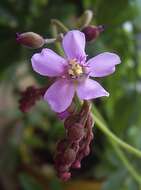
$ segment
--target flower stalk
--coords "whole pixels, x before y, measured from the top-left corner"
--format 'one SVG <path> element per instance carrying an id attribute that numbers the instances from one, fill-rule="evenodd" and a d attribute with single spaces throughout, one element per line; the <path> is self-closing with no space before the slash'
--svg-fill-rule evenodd
<path id="1" fill-rule="evenodd" d="M 66 33 L 66 32 L 70 31 L 69 30 L 62 22 L 57 19 L 51 19 L 51 24 L 56 26 L 58 29 L 62 30 L 62 32 Z"/>
<path id="2" fill-rule="evenodd" d="M 86 10 L 83 14 L 78 20 L 78 23 L 77 24 L 79 29 L 82 29 L 88 26 L 92 20 L 93 16 L 93 12 L 90 10 Z"/>
<path id="3" fill-rule="evenodd" d="M 52 37 L 56 39 L 58 35 L 58 33 L 57 26 L 52 22 L 51 22 L 52 36 Z M 54 42 L 57 52 L 61 55 L 65 54 L 64 53 L 62 50 L 61 46 L 59 42 L 60 41 L 55 40 Z"/>
<path id="4" fill-rule="evenodd" d="M 124 165 L 127 169 L 131 175 L 140 186 L 141 186 L 141 176 L 136 170 L 130 162 L 126 157 L 122 150 L 120 148 L 115 142 L 110 139 L 109 140 L 115 151 L 120 160 L 122 161 Z"/>
<path id="5" fill-rule="evenodd" d="M 123 141 L 110 131 L 105 123 L 105 121 L 95 106 L 93 106 L 92 109 L 93 115 L 95 120 L 96 126 L 97 127 L 107 136 L 109 141 L 113 147 L 117 155 L 129 172 L 134 179 L 139 185 L 141 188 L 141 176 L 136 170 L 127 158 L 123 151 L 121 150 L 119 146 L 121 146 L 123 148 L 127 151 L 139 157 L 141 157 L 141 151 L 135 148 Z"/>
<path id="6" fill-rule="evenodd" d="M 93 107 L 92 109 L 94 117 L 95 122 L 97 127 L 110 139 L 123 148 L 129 152 L 135 155 L 140 158 L 141 158 L 141 151 L 137 149 L 125 142 L 119 138 L 113 133 L 109 130 L 107 126 L 104 121 L 104 119 L 101 119 L 102 117 L 96 108 Z M 98 113 L 100 116 L 100 118 L 98 117 L 96 113 Z"/>

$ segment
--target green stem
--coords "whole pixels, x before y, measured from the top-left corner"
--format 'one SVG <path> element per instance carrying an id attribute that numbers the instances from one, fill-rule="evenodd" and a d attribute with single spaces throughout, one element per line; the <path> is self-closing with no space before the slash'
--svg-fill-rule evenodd
<path id="1" fill-rule="evenodd" d="M 62 30 L 62 32 L 68 32 L 69 30 L 62 22 L 56 19 L 52 19 L 51 21 L 52 25 L 54 25 Z"/>
<path id="2" fill-rule="evenodd" d="M 56 49 L 60 55 L 64 55 L 64 53 L 59 42 L 56 41 L 55 43 Z M 58 34 L 58 33 L 56 25 L 52 24 L 52 34 L 53 38 L 56 38 Z"/>
<path id="3" fill-rule="evenodd" d="M 94 119 L 96 123 L 98 128 L 106 135 L 108 135 L 106 136 L 117 144 L 121 146 L 121 147 L 125 149 L 129 152 L 136 155 L 137 156 L 141 158 L 141 151 L 137 149 L 125 142 L 119 138 L 113 133 L 110 131 L 104 121 L 104 120 L 96 108 L 93 107 L 92 110 L 94 115 Z"/>
<path id="4" fill-rule="evenodd" d="M 126 157 L 122 150 L 120 150 L 120 149 L 114 141 L 110 140 L 111 143 L 114 149 L 118 156 L 125 166 L 131 175 L 141 187 L 141 176 L 136 170 L 130 163 L 128 159 Z"/>
<path id="5" fill-rule="evenodd" d="M 141 187 L 141 176 L 130 163 L 123 152 L 118 146 L 119 145 L 124 148 L 128 151 L 134 154 L 139 157 L 141 157 L 141 151 L 140 151 L 137 149 L 126 143 L 120 139 L 108 129 L 108 128 L 105 121 L 95 106 L 93 106 L 92 110 L 94 115 L 94 119 L 97 124 L 97 127 L 107 135 L 107 136 L 114 149 L 118 156 L 125 166 L 131 175 Z"/>
<path id="6" fill-rule="evenodd" d="M 77 22 L 78 27 L 77 25 L 77 27 L 80 29 L 82 29 L 89 25 L 93 17 L 93 12 L 90 10 L 86 10 L 83 14 L 79 19 Z"/>
<path id="7" fill-rule="evenodd" d="M 45 44 L 50 44 L 55 42 L 56 40 L 56 38 L 49 38 L 51 39 L 47 38 L 45 40 Z"/>

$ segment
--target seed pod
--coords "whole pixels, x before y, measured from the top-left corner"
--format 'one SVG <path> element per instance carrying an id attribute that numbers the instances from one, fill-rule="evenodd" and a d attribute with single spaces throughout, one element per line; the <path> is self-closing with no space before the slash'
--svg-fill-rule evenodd
<path id="1" fill-rule="evenodd" d="M 22 34 L 16 33 L 16 38 L 17 42 L 29 48 L 39 48 L 43 46 L 45 42 L 44 38 L 38 34 L 33 32 L 27 32 L 23 33 L 20 33 Z"/>

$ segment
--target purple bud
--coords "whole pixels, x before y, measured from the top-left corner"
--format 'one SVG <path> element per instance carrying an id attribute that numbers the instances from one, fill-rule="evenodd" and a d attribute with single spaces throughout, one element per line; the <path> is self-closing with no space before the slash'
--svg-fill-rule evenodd
<path id="1" fill-rule="evenodd" d="M 66 172 L 64 173 L 60 173 L 59 176 L 63 181 L 66 181 L 70 179 L 71 175 L 71 173 L 70 172 Z"/>
<path id="2" fill-rule="evenodd" d="M 72 164 L 72 168 L 78 169 L 81 168 L 81 164 L 80 161 L 76 161 Z"/>
<path id="3" fill-rule="evenodd" d="M 20 33 L 22 34 L 16 33 L 16 38 L 17 42 L 29 48 L 39 48 L 43 46 L 45 41 L 43 37 L 36 33 L 32 32 L 27 32 L 23 33 Z"/>
<path id="4" fill-rule="evenodd" d="M 47 88 L 46 87 L 44 88 L 37 88 L 33 86 L 29 86 L 31 87 L 27 87 L 27 89 L 25 91 L 21 92 L 21 96 L 19 102 L 19 109 L 23 112 L 28 112 L 32 106 L 34 106 L 37 100 L 39 100 L 41 97 L 45 92 Z"/>
<path id="5" fill-rule="evenodd" d="M 83 124 L 75 123 L 74 125 L 69 127 L 68 129 L 68 133 L 67 134 L 69 140 L 74 141 L 80 140 L 82 137 L 83 139 L 83 137 L 85 133 L 84 134 L 84 129 L 82 125 Z"/>
<path id="6" fill-rule="evenodd" d="M 79 120 L 80 116 L 79 114 L 73 114 L 75 115 L 71 115 L 65 120 L 64 125 L 66 129 L 74 125 L 74 123 L 75 123 Z"/>
<path id="7" fill-rule="evenodd" d="M 57 168 L 58 172 L 63 173 L 68 171 L 69 169 L 69 165 L 58 165 Z"/>
<path id="8" fill-rule="evenodd" d="M 65 139 L 61 140 L 60 140 L 57 145 L 57 151 L 60 152 L 64 152 L 68 145 L 68 141 Z"/>
<path id="9" fill-rule="evenodd" d="M 87 156 L 89 155 L 90 151 L 90 147 L 88 145 L 84 151 L 84 155 Z"/>
<path id="10" fill-rule="evenodd" d="M 76 152 L 72 149 L 70 148 L 66 150 L 62 156 L 62 158 L 65 164 L 69 164 L 73 163 L 76 157 Z"/>
<path id="11" fill-rule="evenodd" d="M 85 27 L 82 31 L 85 35 L 86 39 L 86 41 L 91 41 L 96 39 L 100 34 L 100 33 L 104 31 L 104 26 L 103 25 L 95 26 L 90 25 L 90 26 Z"/>
<path id="12" fill-rule="evenodd" d="M 64 164 L 62 158 L 62 153 L 57 153 L 57 155 L 55 157 L 55 164 L 57 169 L 59 167 L 57 166 L 61 166 L 59 165 Z"/>

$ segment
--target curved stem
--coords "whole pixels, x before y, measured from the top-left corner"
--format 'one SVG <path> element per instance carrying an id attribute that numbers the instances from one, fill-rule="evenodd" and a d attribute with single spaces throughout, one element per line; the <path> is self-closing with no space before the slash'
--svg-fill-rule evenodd
<path id="1" fill-rule="evenodd" d="M 126 157 L 122 150 L 120 150 L 120 148 L 116 145 L 114 141 L 110 140 L 111 143 L 114 149 L 118 156 L 125 166 L 131 175 L 141 187 L 141 176 L 136 170 L 130 163 L 129 161 Z"/>
<path id="2" fill-rule="evenodd" d="M 83 14 L 79 19 L 77 25 L 78 23 L 78 28 L 81 29 L 82 29 L 89 25 L 93 17 L 93 12 L 90 10 L 86 10 Z"/>
<path id="3" fill-rule="evenodd" d="M 106 135 L 108 136 L 106 137 L 110 137 L 108 138 L 112 140 L 117 144 L 121 146 L 121 147 L 125 149 L 129 152 L 136 155 L 137 156 L 141 158 L 141 151 L 137 149 L 125 142 L 119 138 L 113 133 L 110 131 L 104 121 L 104 120 L 100 114 L 96 109 L 96 108 L 93 107 L 92 110 L 94 115 L 94 119 L 96 123 L 98 128 Z M 100 117 L 96 116 L 99 114 Z"/>
<path id="4" fill-rule="evenodd" d="M 53 38 L 57 38 L 58 32 L 56 25 L 52 24 L 52 34 Z M 59 42 L 55 41 L 55 45 L 57 50 L 60 55 L 63 55 L 64 53 Z"/>
<path id="5" fill-rule="evenodd" d="M 55 25 L 63 31 L 61 32 L 68 32 L 69 30 L 62 22 L 56 19 L 51 19 L 52 26 L 53 25 Z"/>
<path id="6" fill-rule="evenodd" d="M 55 42 L 56 40 L 56 38 L 49 38 L 51 39 L 47 38 L 45 40 L 45 44 L 50 44 Z"/>

